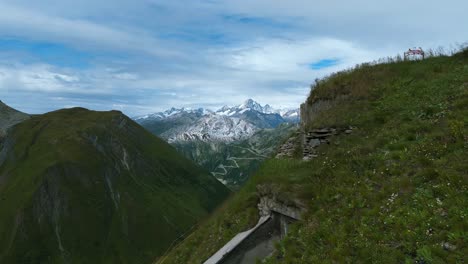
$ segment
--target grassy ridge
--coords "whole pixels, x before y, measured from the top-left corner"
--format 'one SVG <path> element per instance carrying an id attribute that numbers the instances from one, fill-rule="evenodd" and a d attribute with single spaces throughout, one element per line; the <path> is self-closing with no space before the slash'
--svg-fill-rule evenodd
<path id="1" fill-rule="evenodd" d="M 228 195 L 228 190 L 205 171 L 181 156 L 169 145 L 151 134 L 119 112 L 95 112 L 79 108 L 58 111 L 35 117 L 16 126 L 5 142 L 3 150 L 7 158 L 0 165 L 0 262 L 5 263 L 148 263 L 164 253 L 171 242 L 187 230 L 214 208 Z"/>
<path id="2" fill-rule="evenodd" d="M 339 100 L 337 104 L 306 123 L 307 128 L 356 126 L 353 134 L 333 137 L 330 145 L 319 146 L 319 157 L 308 162 L 297 160 L 271 160 L 266 162 L 246 186 L 196 232 L 169 254 L 163 263 L 200 263 L 216 251 L 237 232 L 245 230 L 254 224 L 257 218 L 256 205 L 258 201 L 255 186 L 259 184 L 270 184 L 279 186 L 285 194 L 294 193 L 309 207 L 303 221 L 294 225 L 286 239 L 277 245 L 277 252 L 266 263 L 466 263 L 468 236 L 468 162 L 468 50 L 449 57 L 442 56 L 419 61 L 398 62 L 371 66 L 363 65 L 353 70 L 335 74 L 324 80 L 318 81 L 307 101 L 309 106 L 321 100 Z"/>

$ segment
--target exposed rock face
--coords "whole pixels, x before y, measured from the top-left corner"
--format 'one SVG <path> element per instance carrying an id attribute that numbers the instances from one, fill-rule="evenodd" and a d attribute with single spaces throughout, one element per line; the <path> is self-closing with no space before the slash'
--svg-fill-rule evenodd
<path id="1" fill-rule="evenodd" d="M 309 160 L 318 157 L 318 154 L 316 150 L 320 145 L 325 144 L 330 144 L 330 139 L 334 136 L 341 134 L 351 134 L 355 128 L 350 126 L 351 127 L 339 129 L 335 128 L 325 128 L 313 129 L 307 132 L 302 132 L 298 131 L 294 136 L 290 138 L 280 147 L 278 152 L 275 158 L 292 158 L 296 147 L 299 141 L 301 142 L 303 152 L 302 156 L 303 160 Z"/>
<path id="2" fill-rule="evenodd" d="M 269 197 L 261 197 L 258 205 L 259 213 L 261 217 L 271 215 L 273 211 L 297 220 L 301 220 L 301 215 L 303 211 L 301 208 L 295 206 L 287 205 L 278 201 L 273 198 Z"/>
<path id="3" fill-rule="evenodd" d="M 16 110 L 8 106 L 1 101 L 0 102 L 0 138 L 1 138 L 5 136 L 8 129 L 13 126 L 27 119 L 29 119 L 29 115 L 26 114 Z"/>
<path id="4" fill-rule="evenodd" d="M 318 156 L 316 149 L 321 145 L 330 143 L 330 138 L 342 133 L 351 134 L 353 130 L 353 127 L 343 129 L 333 128 L 318 128 L 312 129 L 306 124 L 311 124 L 313 120 L 323 112 L 331 108 L 340 101 L 344 100 L 347 96 L 343 95 L 332 100 L 324 99 L 317 100 L 311 104 L 307 103 L 308 102 L 301 104 L 300 111 L 300 128 L 298 132 L 284 143 L 279 149 L 276 158 L 293 158 L 295 149 L 300 145 L 301 145 L 303 152 L 303 160 L 309 160 Z"/>
<path id="5" fill-rule="evenodd" d="M 286 196 L 277 186 L 264 184 L 266 185 L 257 185 L 257 192 L 260 200 L 258 205 L 259 213 L 260 217 L 268 216 L 275 212 L 287 216 L 296 220 L 300 220 L 303 218 L 301 216 L 305 211 L 306 206 L 298 199 L 294 199 L 294 195 L 290 195 Z"/>
<path id="6" fill-rule="evenodd" d="M 302 135 L 303 134 L 299 131 L 297 131 L 293 136 L 288 139 L 285 143 L 281 145 L 275 157 L 278 158 L 292 158 L 294 154 L 294 151 L 296 147 L 296 144 L 300 139 Z"/>
<path id="7" fill-rule="evenodd" d="M 351 134 L 354 128 L 350 127 L 345 129 L 328 128 L 314 129 L 310 131 L 303 135 L 303 160 L 309 160 L 318 156 L 318 154 L 316 150 L 319 145 L 326 144 L 330 144 L 330 138 L 337 135 L 343 133 L 347 134 Z"/>

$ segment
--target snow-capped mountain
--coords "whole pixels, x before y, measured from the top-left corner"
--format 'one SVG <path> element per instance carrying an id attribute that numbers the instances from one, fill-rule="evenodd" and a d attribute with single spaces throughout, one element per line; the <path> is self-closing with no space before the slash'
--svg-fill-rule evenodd
<path id="1" fill-rule="evenodd" d="M 172 108 L 165 111 L 141 116 L 134 117 L 133 119 L 137 121 L 139 120 L 158 119 L 164 119 L 173 116 L 177 116 L 178 114 L 191 113 L 202 115 L 204 115 L 212 113 L 210 110 L 202 108 L 195 109 L 189 108 L 176 108 L 172 107 Z"/>
<path id="2" fill-rule="evenodd" d="M 184 108 L 172 108 L 166 111 L 133 118 L 139 123 L 154 134 L 165 139 L 186 157 L 196 162 L 208 170 L 220 181 L 231 188 L 235 189 L 242 185 L 263 160 L 271 155 L 281 142 L 285 140 L 294 129 L 299 117 L 298 110 L 282 109 L 276 109 L 267 104 L 263 106 L 250 98 L 241 104 L 234 106 L 225 106 L 215 111 L 201 108 L 196 109 Z"/>
<path id="3" fill-rule="evenodd" d="M 177 141 L 197 140 L 210 141 L 217 140 L 229 142 L 245 138 L 253 134 L 253 133 L 259 129 L 253 124 L 240 118 L 218 115 L 212 114 L 214 115 L 205 115 L 195 123 L 182 127 L 169 130 L 160 135 L 168 139 L 170 143 Z"/>
<path id="4" fill-rule="evenodd" d="M 290 110 L 283 110 L 279 112 L 279 113 L 283 118 L 284 119 L 289 122 L 294 123 L 298 123 L 300 120 L 300 114 L 299 109 L 294 109 Z"/>
<path id="5" fill-rule="evenodd" d="M 287 109 L 276 109 L 271 106 L 267 104 L 263 106 L 255 101 L 251 99 L 247 99 L 243 104 L 232 107 L 224 106 L 220 109 L 215 112 L 216 113 L 220 115 L 233 116 L 239 115 L 242 114 L 247 111 L 254 111 L 265 114 L 279 114 L 282 118 L 284 113 L 286 113 L 290 111 L 299 111 L 299 109 L 293 109 L 295 110 Z"/>
<path id="6" fill-rule="evenodd" d="M 186 108 L 172 108 L 166 111 L 133 118 L 154 133 L 164 138 L 170 142 L 198 140 L 207 141 L 219 141 L 230 142 L 247 138 L 260 129 L 269 128 L 274 128 L 283 123 L 288 122 L 298 122 L 298 110 L 279 110 L 275 109 L 268 104 L 263 106 L 250 98 L 241 104 L 233 107 L 225 106 L 216 111 L 200 108 L 196 109 Z"/>

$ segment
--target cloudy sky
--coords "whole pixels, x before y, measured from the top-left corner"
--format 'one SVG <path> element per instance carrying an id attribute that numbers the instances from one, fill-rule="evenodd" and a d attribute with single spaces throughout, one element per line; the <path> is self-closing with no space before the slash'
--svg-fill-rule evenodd
<path id="1" fill-rule="evenodd" d="M 468 15 L 468 0 L 415 0 L 409 1 L 339 0 L 192 0 L 188 1 L 156 0 L 37 0 L 0 0 L 0 100 L 20 110 L 31 113 L 41 113 L 59 108 L 78 106 L 99 110 L 119 109 L 131 116 L 162 110 L 174 106 L 217 108 L 225 104 L 236 105 L 249 98 L 278 107 L 297 107 L 305 98 L 314 79 L 355 64 L 401 53 L 410 47 L 436 48 L 442 45 L 448 49 L 468 41 Z"/>

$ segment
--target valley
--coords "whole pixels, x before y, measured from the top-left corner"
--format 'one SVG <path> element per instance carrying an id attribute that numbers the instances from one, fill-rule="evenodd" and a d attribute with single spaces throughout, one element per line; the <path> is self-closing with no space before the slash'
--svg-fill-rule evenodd
<path id="1" fill-rule="evenodd" d="M 153 133 L 165 139 L 182 154 L 208 170 L 221 182 L 233 190 L 238 190 L 248 179 L 251 174 L 258 169 L 262 162 L 272 156 L 280 145 L 297 127 L 299 120 L 298 110 L 291 110 L 285 109 L 277 110 L 267 104 L 263 106 L 249 98 L 242 104 L 232 107 L 225 106 L 216 111 L 201 109 L 172 108 L 167 111 L 134 118 L 134 120 Z"/>

